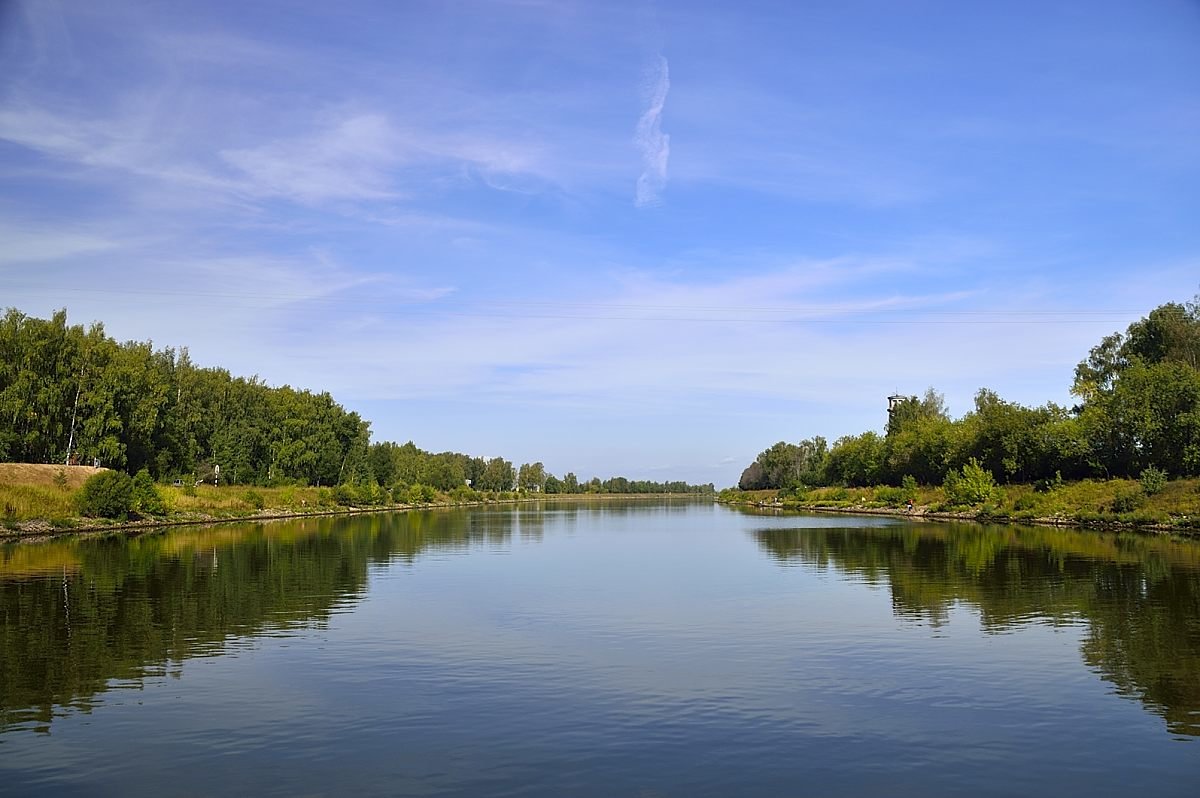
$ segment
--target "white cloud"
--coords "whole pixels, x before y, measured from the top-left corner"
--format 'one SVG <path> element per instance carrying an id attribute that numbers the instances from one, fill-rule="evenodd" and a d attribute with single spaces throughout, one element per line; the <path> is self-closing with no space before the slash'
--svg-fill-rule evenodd
<path id="1" fill-rule="evenodd" d="M 397 195 L 389 172 L 407 156 L 396 132 L 382 114 L 365 113 L 341 119 L 328 128 L 306 137 L 276 141 L 250 148 L 223 150 L 219 155 L 247 178 L 246 188 L 253 194 L 284 197 L 303 202 L 331 200 L 369 200 L 394 199 Z"/>
<path id="2" fill-rule="evenodd" d="M 84 230 L 58 227 L 53 229 L 40 227 L 0 223 L 0 241 L 5 242 L 0 249 L 0 266 L 11 265 L 39 264 L 93 254 L 118 247 L 121 243 L 108 237 Z"/>
<path id="3" fill-rule="evenodd" d="M 648 78 L 646 95 L 647 105 L 637 124 L 634 140 L 642 158 L 642 171 L 636 183 L 635 205 L 642 207 L 658 204 L 666 186 L 669 155 L 669 136 L 661 130 L 661 119 L 670 85 L 668 60 L 660 55 Z"/>

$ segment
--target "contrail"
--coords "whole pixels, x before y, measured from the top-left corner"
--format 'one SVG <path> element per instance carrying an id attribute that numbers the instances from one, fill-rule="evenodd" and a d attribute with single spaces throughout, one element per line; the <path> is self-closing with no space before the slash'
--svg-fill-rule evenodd
<path id="1" fill-rule="evenodd" d="M 637 124 L 634 140 L 642 156 L 643 170 L 637 181 L 635 203 L 639 207 L 651 206 L 660 203 L 660 193 L 666 187 L 669 152 L 669 136 L 661 131 L 661 116 L 670 86 L 668 60 L 661 54 L 648 82 L 647 105 Z"/>

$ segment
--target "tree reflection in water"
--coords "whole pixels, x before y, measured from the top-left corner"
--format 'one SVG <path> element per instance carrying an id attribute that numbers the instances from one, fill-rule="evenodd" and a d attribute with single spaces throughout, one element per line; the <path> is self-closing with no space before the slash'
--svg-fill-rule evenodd
<path id="1" fill-rule="evenodd" d="M 262 634 L 287 634 L 289 629 L 320 627 L 338 607 L 357 601 L 366 593 L 369 565 L 398 561 L 410 563 L 426 550 L 465 550 L 474 545 L 505 543 L 515 534 L 540 539 L 544 520 L 540 508 L 524 508 L 520 511 L 435 512 L 306 519 L 283 523 L 242 524 L 104 539 L 71 539 L 32 545 L 11 545 L 0 549 L 0 730 L 21 724 L 47 731 L 56 711 L 91 711 L 96 696 L 111 684 L 164 673 L 178 675 L 185 659 L 217 653 L 235 639 Z"/>
<path id="2" fill-rule="evenodd" d="M 1087 623 L 1087 631 L 1081 650 L 1084 661 L 1125 695 L 1135 697 L 1164 719 L 1172 733 L 1200 737 L 1200 543 L 1172 538 L 1008 526 L 921 525 L 883 527 L 764 529 L 752 533 L 760 546 L 776 560 L 828 567 L 872 583 L 890 585 L 895 615 L 936 625 L 945 623 L 953 606 L 965 603 L 977 608 L 984 631 L 1003 632 L 1025 624 Z"/>

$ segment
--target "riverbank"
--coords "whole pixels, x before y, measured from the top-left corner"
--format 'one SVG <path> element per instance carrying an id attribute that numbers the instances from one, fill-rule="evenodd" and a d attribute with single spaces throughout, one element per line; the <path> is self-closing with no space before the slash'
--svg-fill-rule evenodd
<path id="1" fill-rule="evenodd" d="M 279 520 L 298 518 L 526 503 L 535 501 L 686 498 L 694 494 L 552 494 L 513 492 L 482 492 L 463 487 L 448 493 L 420 486 L 402 501 L 387 501 L 387 494 L 373 490 L 369 498 L 346 486 L 335 488 L 295 486 L 263 487 L 235 485 L 156 485 L 165 513 L 120 519 L 83 517 L 76 511 L 78 492 L 87 479 L 103 470 L 81 466 L 0 463 L 0 541 L 31 541 L 72 534 L 136 533 L 166 527 L 203 525 L 226 522 Z"/>
<path id="2" fill-rule="evenodd" d="M 1200 534 L 1200 480 L 1176 480 L 1148 487 L 1135 480 L 1085 480 L 1071 483 L 1062 482 L 1040 485 L 1008 485 L 995 487 L 987 500 L 974 505 L 954 505 L 947 498 L 946 491 L 939 486 L 845 488 L 833 487 L 795 490 L 721 491 L 717 498 L 720 503 L 764 509 L 893 516 L 938 521 L 968 521 L 986 523 L 1016 523 L 1111 530 L 1138 530 L 1195 535 Z M 910 498 L 914 504 L 910 510 L 906 504 Z"/>

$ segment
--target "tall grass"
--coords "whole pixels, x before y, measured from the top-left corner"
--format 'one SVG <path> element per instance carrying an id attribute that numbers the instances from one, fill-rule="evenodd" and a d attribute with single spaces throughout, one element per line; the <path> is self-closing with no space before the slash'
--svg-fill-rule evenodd
<path id="1" fill-rule="evenodd" d="M 280 510 L 301 511 L 318 509 L 327 498 L 320 488 L 294 487 L 265 487 L 200 485 L 193 488 L 183 488 L 171 486 L 160 486 L 159 490 L 171 512 L 212 514 L 216 515 L 233 513 L 237 514 L 252 513 L 264 508 Z"/>
<path id="2" fill-rule="evenodd" d="M 73 500 L 74 493 L 59 488 L 34 485 L 0 485 L 0 518 L 7 523 L 41 519 L 59 519 L 77 515 Z"/>

